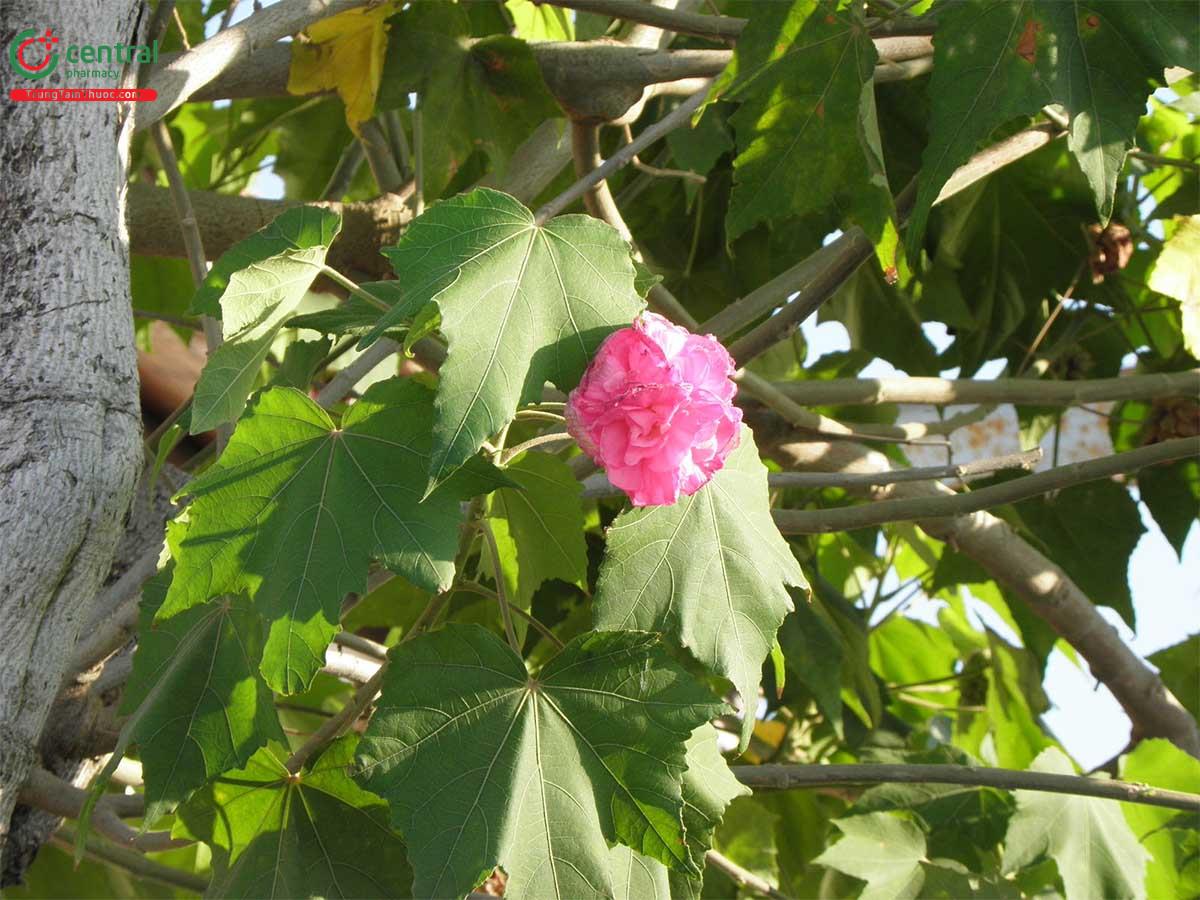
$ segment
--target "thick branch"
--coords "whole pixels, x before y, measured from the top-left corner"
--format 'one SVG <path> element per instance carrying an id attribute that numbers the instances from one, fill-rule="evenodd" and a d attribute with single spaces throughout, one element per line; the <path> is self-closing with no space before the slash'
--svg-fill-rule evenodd
<path id="1" fill-rule="evenodd" d="M 956 380 L 928 377 L 817 380 L 797 382 L 775 383 L 775 387 L 795 401 L 807 405 L 871 405 L 893 403 L 943 405 L 952 404 L 1017 404 L 1070 406 L 1088 403 L 1200 395 L 1200 368 L 1181 372 L 1137 375 L 1101 379 L 1069 381 L 1005 378 L 990 380 Z"/>
<path id="2" fill-rule="evenodd" d="M 643 99 L 647 88 L 714 76 L 721 72 L 732 58 L 732 51 L 709 49 L 664 49 L 636 47 L 608 41 L 534 43 L 530 47 L 548 87 L 567 114 L 577 120 L 593 122 L 616 121 Z M 281 42 L 234 61 L 221 75 L 189 98 L 198 102 L 227 99 L 295 96 L 287 91 L 292 43 Z M 887 82 L 912 78 L 931 70 L 932 46 L 929 37 L 877 38 L 876 47 L 880 57 L 875 73 L 876 82 Z"/>
<path id="3" fill-rule="evenodd" d="M 1148 785 L 1085 777 L 1028 771 L 948 765 L 898 764 L 794 765 L 767 764 L 755 766 L 734 766 L 730 769 L 739 781 L 757 790 L 782 790 L 833 785 L 899 783 L 942 784 L 991 787 L 1006 790 L 1026 790 L 1095 797 L 1200 813 L 1200 795 L 1157 788 Z"/>
<path id="4" fill-rule="evenodd" d="M 162 118 L 216 78 L 236 61 L 252 62 L 258 50 L 299 32 L 313 22 L 365 4 L 370 0 L 282 0 L 277 4 L 257 12 L 238 24 L 225 30 L 171 61 L 157 71 L 146 86 L 158 92 L 158 99 L 139 105 L 135 113 L 135 129 L 142 130 Z"/>
<path id="5" fill-rule="evenodd" d="M 390 266 L 379 249 L 395 242 L 413 215 L 401 197 L 389 194 L 368 202 L 345 203 L 321 202 L 313 204 L 339 212 L 343 219 L 342 230 L 330 249 L 328 265 L 341 271 L 356 271 L 379 277 L 390 273 Z M 198 228 L 208 255 L 214 259 L 238 241 L 266 225 L 286 209 L 304 204 L 297 201 L 271 200 L 206 192 L 191 192 L 189 196 Z M 144 255 L 182 257 L 186 252 L 170 192 L 165 188 L 131 184 L 128 195 L 128 224 L 132 251 Z"/>
<path id="6" fill-rule="evenodd" d="M 921 520 L 917 523 L 923 530 L 975 560 L 991 577 L 1021 599 L 1086 659 L 1094 675 L 1107 686 L 1134 724 L 1134 738 L 1165 737 L 1193 756 L 1200 757 L 1200 732 L 1194 719 L 1165 687 L 1156 673 L 1123 642 L 1114 628 L 1103 618 L 1080 588 L 1059 567 L 1015 533 L 1007 523 L 982 510 L 965 516 Z M 791 442 L 775 447 L 771 453 L 787 468 L 824 471 L 855 472 L 885 471 L 893 467 L 885 456 L 862 445 L 849 442 Z M 921 498 L 950 495 L 950 489 L 936 482 L 913 482 L 874 491 L 876 497 Z"/>
<path id="7" fill-rule="evenodd" d="M 1021 478 L 963 493 L 882 501 L 872 504 L 815 510 L 775 510 L 774 519 L 783 534 L 821 533 L 851 530 L 890 522 L 958 516 L 1030 498 L 1064 488 L 1134 471 L 1148 466 L 1200 455 L 1200 438 L 1177 438 L 1134 450 L 1058 467 Z"/>

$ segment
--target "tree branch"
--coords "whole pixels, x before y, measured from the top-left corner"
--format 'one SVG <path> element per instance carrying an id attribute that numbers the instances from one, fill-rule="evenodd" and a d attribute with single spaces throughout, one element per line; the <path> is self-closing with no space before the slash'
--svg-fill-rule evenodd
<path id="1" fill-rule="evenodd" d="M 173 839 L 169 832 L 141 832 L 121 821 L 120 815 L 138 815 L 141 810 L 142 797 L 121 797 L 117 795 L 107 795 L 99 800 L 92 813 L 91 827 L 120 846 L 147 852 L 154 852 L 191 845 L 190 841 Z M 88 798 L 88 792 L 74 786 L 44 769 L 36 768 L 31 773 L 20 793 L 20 802 L 47 811 L 64 818 L 78 819 Z"/>
<path id="2" fill-rule="evenodd" d="M 536 0 L 540 4 L 599 14 L 652 26 L 682 34 L 731 42 L 735 40 L 747 24 L 747 20 L 742 18 L 710 15 L 678 10 L 636 0 Z"/>
<path id="3" fill-rule="evenodd" d="M 581 198 L 614 172 L 628 164 L 637 154 L 656 141 L 685 124 L 704 101 L 707 94 L 707 89 L 695 93 L 659 121 L 643 130 L 633 141 L 622 146 L 610 158 L 578 180 L 566 190 L 540 208 L 535 217 L 537 224 L 541 225 Z"/>
<path id="4" fill-rule="evenodd" d="M 776 510 L 772 513 L 782 534 L 822 533 L 851 530 L 890 522 L 959 516 L 1037 496 L 1057 490 L 1158 464 L 1200 455 L 1200 438 L 1176 438 L 1134 450 L 1058 467 L 1007 482 L 957 494 L 881 501 L 874 504 L 814 510 Z"/>
<path id="5" fill-rule="evenodd" d="M 191 50 L 173 59 L 154 74 L 146 86 L 159 94 L 157 100 L 137 105 L 135 112 L 135 129 L 143 130 L 162 118 L 216 78 L 237 60 L 251 61 L 258 50 L 299 32 L 314 22 L 366 4 L 370 0 L 282 0 L 278 3 L 255 13 L 237 25 L 222 31 Z"/>
<path id="6" fill-rule="evenodd" d="M 202 895 L 209 886 L 208 880 L 196 875 L 171 866 L 164 865 L 146 857 L 138 852 L 97 840 L 89 834 L 85 844 L 85 853 L 96 860 L 116 866 L 132 874 L 137 878 L 156 882 L 170 887 L 179 888 Z M 64 824 L 50 841 L 69 854 L 73 852 L 77 834 L 74 828 Z"/>
<path id="7" fill-rule="evenodd" d="M 1028 790 L 1093 797 L 1200 813 L 1200 795 L 1163 789 L 1141 784 L 1040 772 L 950 765 L 900 764 L 789 765 L 781 764 L 755 765 L 732 766 L 731 771 L 740 782 L 756 790 L 783 790 L 833 785 L 900 783 L 942 784 L 991 787 L 1006 790 Z"/>
<path id="8" fill-rule="evenodd" d="M 917 523 L 924 531 L 975 560 L 996 581 L 1026 602 L 1030 608 L 1087 660 L 1094 676 L 1107 686 L 1133 723 L 1135 740 L 1147 737 L 1165 737 L 1193 756 L 1200 758 L 1200 727 L 1164 685 L 1158 675 L 1123 642 L 1114 628 L 1103 618 L 1080 588 L 1053 562 L 1020 537 L 1008 524 L 987 512 L 982 511 L 950 518 L 924 519 Z M 893 468 L 887 457 L 860 444 L 800 441 L 778 444 L 770 452 L 785 468 L 840 472 L 879 472 Z M 921 498 L 947 496 L 951 490 L 936 482 L 912 482 L 872 491 L 876 497 Z"/>
<path id="9" fill-rule="evenodd" d="M 319 202 L 311 204 L 338 212 L 343 218 L 343 229 L 330 248 L 327 264 L 342 271 L 356 271 L 379 277 L 390 274 L 390 264 L 380 253 L 380 248 L 396 242 L 413 214 L 398 195 L 385 195 L 371 201 L 351 203 Z M 206 252 L 214 259 L 234 244 L 267 224 L 287 209 L 306 204 L 289 200 L 265 200 L 242 196 L 192 191 L 188 195 Z M 132 252 L 153 256 L 184 257 L 186 252 L 169 189 L 135 184 L 129 187 L 127 221 Z"/>
<path id="10" fill-rule="evenodd" d="M 1071 406 L 1089 403 L 1200 395 L 1200 368 L 1180 372 L 1124 376 L 1101 379 L 1064 381 L 1023 378 L 1002 378 L 990 380 L 961 379 L 957 380 L 928 377 L 817 380 L 774 383 L 775 387 L 796 402 L 808 405 L 947 404 L 1018 404 Z"/>
<path id="11" fill-rule="evenodd" d="M 763 896 L 777 900 L 789 900 L 789 898 L 764 879 L 740 866 L 714 849 L 706 851 L 706 863 L 721 872 L 741 887 Z"/>
<path id="12" fill-rule="evenodd" d="M 768 474 L 768 486 L 772 489 L 801 488 L 847 488 L 876 486 L 911 481 L 924 481 L 948 478 L 961 479 L 1008 469 L 1030 469 L 1043 457 L 1040 449 L 975 461 L 958 465 L 917 467 L 873 473 L 834 473 L 788 472 Z M 586 498 L 620 496 L 623 492 L 600 473 L 584 479 L 581 497 Z"/>

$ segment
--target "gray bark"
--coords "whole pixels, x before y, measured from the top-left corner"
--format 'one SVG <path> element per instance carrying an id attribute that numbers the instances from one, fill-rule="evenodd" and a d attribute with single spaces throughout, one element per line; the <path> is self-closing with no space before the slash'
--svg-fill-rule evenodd
<path id="1" fill-rule="evenodd" d="M 128 265 L 124 215 L 126 111 L 112 102 L 14 103 L 0 102 L 0 413 L 0 617 L 6 636 L 0 663 L 0 849 L 5 845 L 16 796 L 37 758 L 38 741 L 87 608 L 110 567 L 142 459 L 136 368 L 128 293 Z M 65 42 L 136 43 L 141 8 L 137 0 L 28 0 L 4 3 L 0 20 L 0 43 L 6 47 L 19 30 L 50 25 Z M 61 70 L 37 86 L 63 86 Z M 72 86 L 113 86 L 89 81 Z M 6 76 L 5 93 L 15 76 Z"/>

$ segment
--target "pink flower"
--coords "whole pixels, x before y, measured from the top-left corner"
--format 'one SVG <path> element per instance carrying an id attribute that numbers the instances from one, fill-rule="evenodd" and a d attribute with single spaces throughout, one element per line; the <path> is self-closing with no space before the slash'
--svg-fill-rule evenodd
<path id="1" fill-rule="evenodd" d="M 642 313 L 631 326 L 615 332 L 602 343 L 577 388 L 571 392 L 566 408 L 567 429 L 585 451 L 606 470 L 610 481 L 628 494 L 634 506 L 674 504 L 683 495 L 691 495 L 707 483 L 739 441 L 742 412 L 731 404 L 737 388 L 730 379 L 735 367 L 726 349 L 711 335 L 698 336 L 654 313 Z"/>

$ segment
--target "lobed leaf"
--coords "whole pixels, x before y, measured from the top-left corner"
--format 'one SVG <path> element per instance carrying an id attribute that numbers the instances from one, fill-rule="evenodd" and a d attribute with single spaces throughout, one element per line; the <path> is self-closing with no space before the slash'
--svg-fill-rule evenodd
<path id="1" fill-rule="evenodd" d="M 193 298 L 191 311 L 221 319 L 224 342 L 209 358 L 194 391 L 190 431 L 194 435 L 237 418 L 241 413 L 277 332 L 306 293 L 323 266 L 329 246 L 341 229 L 340 215 L 322 207 L 301 206 L 283 212 L 267 226 L 234 245 L 220 257 Z"/>
<path id="2" fill-rule="evenodd" d="M 365 786 L 389 800 L 394 824 L 407 836 L 417 896 L 462 896 L 500 864 L 508 874 L 506 896 L 572 898 L 612 896 L 615 890 L 609 842 L 619 842 L 660 863 L 691 874 L 698 871 L 685 843 L 681 786 L 685 765 L 685 743 L 694 730 L 723 707 L 662 651 L 655 636 L 642 633 L 590 633 L 573 640 L 534 677 L 504 642 L 475 625 L 452 625 L 394 648 L 377 709 L 359 748 Z"/>
<path id="3" fill-rule="evenodd" d="M 634 270 L 628 247 L 613 228 L 588 216 L 562 216 L 538 227 L 531 212 L 510 196 L 487 188 L 438 203 L 411 224 L 396 247 L 384 250 L 404 284 L 407 309 L 433 301 L 441 315 L 441 331 L 449 342 L 449 355 L 440 370 L 428 482 L 430 490 L 471 458 L 487 439 L 512 420 L 518 405 L 539 401 L 547 380 L 566 392 L 575 386 L 600 342 L 615 328 L 628 324 L 644 305 L 634 289 Z M 398 309 L 384 315 L 360 345 L 369 344 L 402 317 Z"/>
<path id="4" fill-rule="evenodd" d="M 213 878 L 206 895 L 225 898 L 313 898 L 411 897 L 412 874 L 402 840 L 389 828 L 385 803 L 360 787 L 349 776 L 357 738 L 347 735 L 329 746 L 309 769 L 293 776 L 284 765 L 288 754 L 276 743 L 259 751 L 243 769 L 230 771 L 179 809 L 176 833 L 203 841 L 213 850 Z"/>
<path id="5" fill-rule="evenodd" d="M 792 603 L 785 586 L 807 587 L 803 573 L 771 518 L 766 475 L 749 428 L 743 428 L 739 446 L 707 485 L 673 505 L 627 511 L 618 516 L 606 533 L 607 551 L 599 575 L 594 612 L 596 628 L 610 630 L 630 628 L 661 631 L 686 648 L 710 670 L 731 680 L 749 712 L 744 718 L 741 745 L 744 750 L 752 731 L 763 662 L 770 652 L 778 629 Z"/>
<path id="6" fill-rule="evenodd" d="M 416 383 L 396 378 L 373 386 L 352 406 L 339 426 L 303 392 L 278 387 L 259 394 L 215 465 L 189 485 L 188 526 L 174 528 L 168 538 L 177 567 L 158 622 L 225 592 L 246 591 L 269 626 L 261 670 L 270 687 L 287 694 L 304 689 L 323 663 L 326 645 L 336 630 L 341 601 L 348 592 L 365 592 L 368 564 L 375 558 L 419 587 L 434 591 L 447 588 L 453 576 L 463 499 L 509 482 L 494 468 L 478 459 L 422 502 L 430 444 L 429 425 L 433 394 Z"/>

